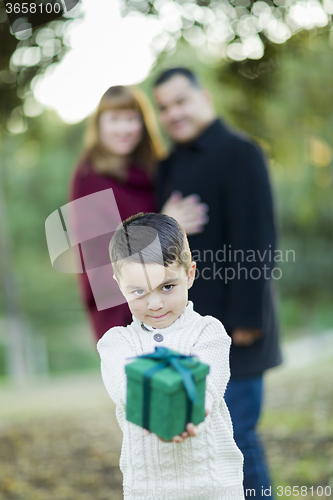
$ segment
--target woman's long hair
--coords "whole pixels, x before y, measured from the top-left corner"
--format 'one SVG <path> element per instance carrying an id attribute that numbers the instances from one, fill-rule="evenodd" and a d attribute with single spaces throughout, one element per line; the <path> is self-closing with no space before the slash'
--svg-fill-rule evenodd
<path id="1" fill-rule="evenodd" d="M 113 86 L 108 89 L 102 97 L 96 110 L 92 116 L 88 125 L 85 138 L 85 149 L 84 156 L 92 165 L 95 171 L 103 174 L 107 174 L 116 177 L 121 176 L 118 163 L 112 153 L 104 147 L 100 139 L 99 128 L 99 121 L 101 113 L 107 110 L 135 110 L 140 114 L 143 124 L 143 133 L 142 138 L 131 155 L 131 160 L 139 165 L 149 173 L 153 173 L 157 162 L 166 155 L 166 151 L 164 145 L 156 120 L 152 106 L 146 96 L 140 89 L 126 86 Z"/>

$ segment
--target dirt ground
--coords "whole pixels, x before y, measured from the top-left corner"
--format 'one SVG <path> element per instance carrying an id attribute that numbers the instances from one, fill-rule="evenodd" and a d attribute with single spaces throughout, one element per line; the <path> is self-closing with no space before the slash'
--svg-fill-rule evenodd
<path id="1" fill-rule="evenodd" d="M 0 500 L 122 500 L 122 475 L 119 469 L 119 458 L 122 435 L 115 417 L 114 407 L 105 390 L 98 372 L 72 376 L 59 377 L 37 382 L 27 387 L 0 386 Z M 273 370 L 266 380 L 266 404 L 261 426 L 262 433 L 267 449 L 275 488 L 279 485 L 331 486 L 333 492 L 333 429 L 331 416 L 333 412 L 333 368 L 313 367 L 292 372 L 281 369 Z M 301 498 L 320 498 L 309 494 Z"/>
<path id="2" fill-rule="evenodd" d="M 119 458 L 122 435 L 115 417 L 114 405 L 106 393 L 99 374 L 93 373 L 79 376 L 58 378 L 49 382 L 35 384 L 30 387 L 18 389 L 8 387 L 0 391 L 2 403 L 0 426 L 0 500 L 122 500 L 122 475 L 119 468 Z"/>

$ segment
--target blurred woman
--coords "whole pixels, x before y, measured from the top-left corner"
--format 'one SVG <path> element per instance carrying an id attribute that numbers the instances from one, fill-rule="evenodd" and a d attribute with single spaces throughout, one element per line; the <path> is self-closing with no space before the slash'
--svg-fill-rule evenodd
<path id="1" fill-rule="evenodd" d="M 86 147 L 75 170 L 71 181 L 70 200 L 73 201 L 97 193 L 98 195 L 75 204 L 76 233 L 83 271 L 80 275 L 80 288 L 84 304 L 89 316 L 97 340 L 102 337 L 107 330 L 114 326 L 125 326 L 133 320 L 127 304 L 119 293 L 112 277 L 112 270 L 108 254 L 108 246 L 113 232 L 119 222 L 138 212 L 157 212 L 154 194 L 154 174 L 158 162 L 165 154 L 165 148 L 157 126 L 152 108 L 147 98 L 139 89 L 121 86 L 115 86 L 109 88 L 102 97 L 96 111 L 90 121 L 86 136 Z M 189 235 L 199 232 L 206 220 L 205 211 L 207 206 L 200 204 L 197 195 L 181 198 L 180 193 L 174 193 L 164 206 L 162 212 L 175 217 Z M 113 191 L 102 192 L 111 188 Z"/>

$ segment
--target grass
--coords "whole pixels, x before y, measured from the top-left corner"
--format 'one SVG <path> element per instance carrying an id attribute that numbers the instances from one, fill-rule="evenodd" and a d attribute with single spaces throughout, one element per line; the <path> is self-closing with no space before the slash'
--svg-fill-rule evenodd
<path id="1" fill-rule="evenodd" d="M 99 359 L 96 351 L 94 338 L 82 311 L 78 310 L 79 322 L 52 323 L 46 329 L 41 322 L 37 327 L 38 333 L 46 338 L 50 375 L 24 388 L 12 387 L 4 378 L 0 379 L 0 500 L 110 500 L 122 500 L 122 477 L 118 466 L 121 442 L 121 433 L 114 415 L 114 408 L 103 387 L 99 370 Z M 259 429 L 265 442 L 271 473 L 275 500 L 296 498 L 316 500 L 329 498 L 319 487 L 333 488 L 333 359 L 323 361 L 292 369 L 284 365 L 268 372 L 265 377 L 266 387 L 266 400 Z M 309 333 L 315 336 L 320 331 L 332 328 L 333 311 L 326 302 L 305 309 L 305 305 L 294 300 L 285 300 L 280 307 L 283 340 L 295 340 Z M 0 345 L 0 365 L 4 360 L 4 352 Z"/>
<path id="2" fill-rule="evenodd" d="M 260 426 L 261 433 L 266 444 L 267 454 L 271 469 L 275 493 L 284 491 L 281 496 L 275 496 L 283 499 L 292 498 L 297 495 L 286 496 L 285 487 L 304 486 L 302 498 L 309 499 L 327 498 L 324 493 L 321 497 L 319 486 L 330 488 L 333 493 L 333 400 L 333 367 L 332 358 L 324 362 L 293 370 L 282 367 L 271 371 L 266 377 L 266 387 L 267 400 Z M 276 488 L 283 485 L 283 490 Z"/>
<path id="3" fill-rule="evenodd" d="M 17 388 L 4 383 L 0 384 L 0 396 L 2 401 L 0 427 L 0 500 L 110 500 L 122 500 L 122 477 L 118 466 L 121 441 L 121 432 L 115 418 L 114 406 L 107 395 L 98 372 L 93 371 L 84 374 L 58 375 L 24 388 Z M 288 495 L 288 487 L 303 487 L 301 499 L 327 499 L 318 486 L 333 488 L 333 359 L 327 361 L 295 369 L 284 365 L 268 372 L 265 377 L 266 391 L 266 400 L 260 426 L 261 435 L 266 446 L 276 500 L 295 498 L 296 494 Z"/>
<path id="4" fill-rule="evenodd" d="M 280 301 L 279 314 L 281 325 L 282 338 L 286 340 L 293 338 L 297 338 L 301 337 L 305 334 L 312 334 L 333 328 L 333 310 L 331 305 L 331 301 L 326 298 L 311 301 L 307 303 L 296 298 L 286 298 Z"/>

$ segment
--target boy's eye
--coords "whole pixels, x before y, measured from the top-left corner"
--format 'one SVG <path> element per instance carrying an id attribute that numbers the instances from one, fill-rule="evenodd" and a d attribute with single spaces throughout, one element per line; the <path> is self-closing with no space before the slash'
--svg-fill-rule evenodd
<path id="1" fill-rule="evenodd" d="M 171 284 L 167 285 L 166 285 L 162 287 L 162 290 L 165 291 L 171 291 L 175 285 Z"/>
<path id="2" fill-rule="evenodd" d="M 144 295 L 145 295 L 145 291 L 141 289 L 137 290 L 135 290 L 132 292 L 135 296 L 140 297 Z"/>

